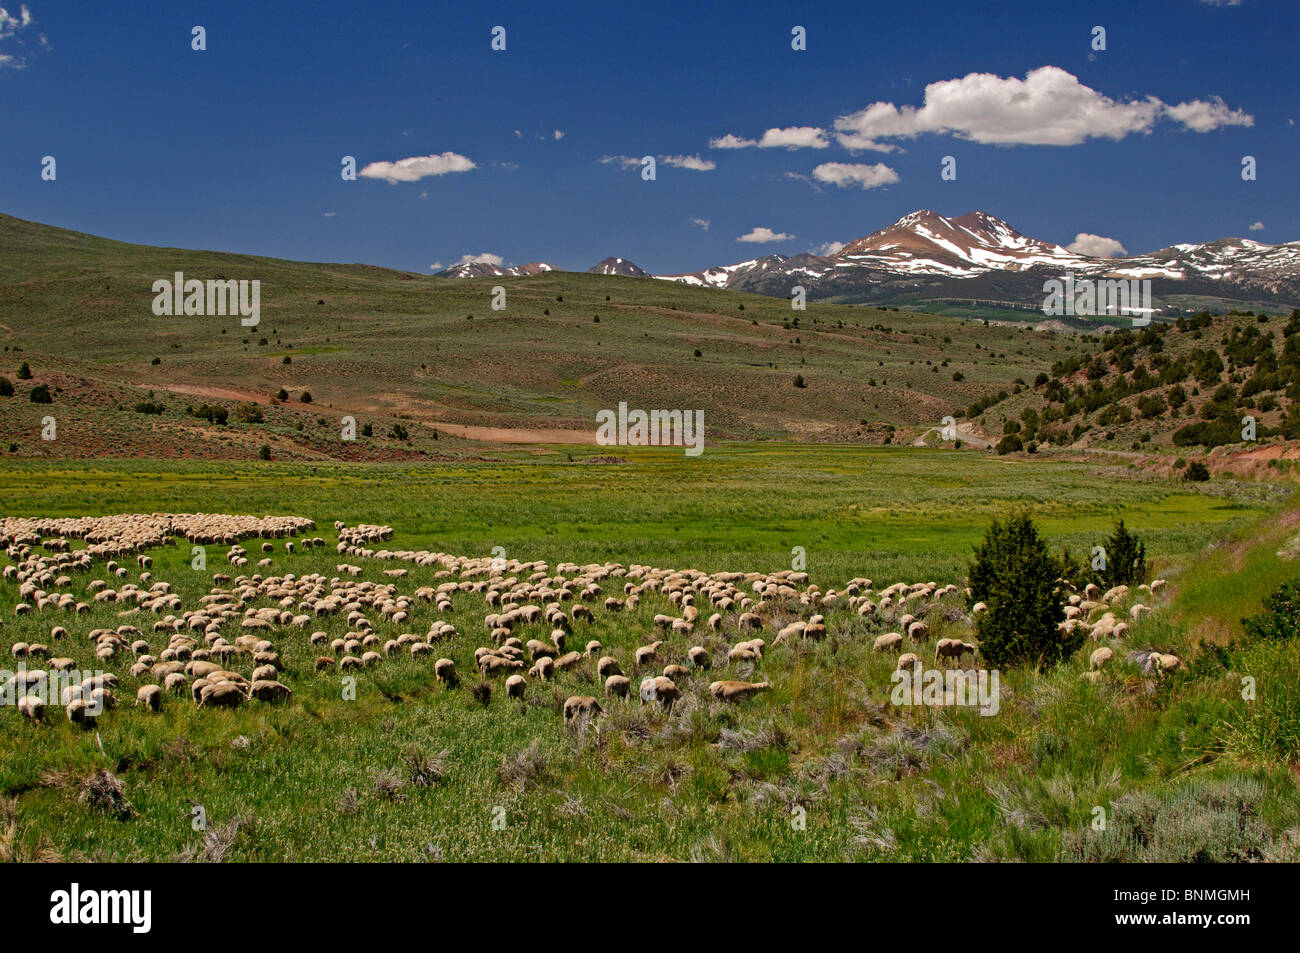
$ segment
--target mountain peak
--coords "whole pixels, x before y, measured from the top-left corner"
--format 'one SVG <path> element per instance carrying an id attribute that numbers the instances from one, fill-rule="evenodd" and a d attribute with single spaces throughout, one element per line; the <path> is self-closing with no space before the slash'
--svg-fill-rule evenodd
<path id="1" fill-rule="evenodd" d="M 608 257 L 589 269 L 589 273 L 638 277 L 652 277 L 649 273 L 633 263 L 625 259 L 616 257 Z"/>

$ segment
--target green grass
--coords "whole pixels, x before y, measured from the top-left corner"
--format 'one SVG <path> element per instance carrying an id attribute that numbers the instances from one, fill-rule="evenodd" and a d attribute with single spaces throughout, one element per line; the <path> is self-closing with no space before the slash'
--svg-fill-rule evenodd
<path id="1" fill-rule="evenodd" d="M 509 703 L 499 683 L 488 706 L 434 685 L 429 662 L 397 657 L 359 675 L 356 701 L 344 700 L 337 676 L 314 675 L 304 632 L 277 630 L 293 700 L 220 712 L 171 698 L 157 716 L 130 708 L 135 683 L 120 663 L 122 705 L 88 733 L 55 718 L 36 726 L 0 709 L 0 856 L 165 859 L 204 847 L 190 820 L 194 804 L 205 809 L 210 849 L 234 860 L 761 860 L 1180 859 L 1178 846 L 1200 830 L 1210 856 L 1287 859 L 1287 833 L 1300 827 L 1300 802 L 1286 766 L 1295 759 L 1294 652 L 1247 651 L 1230 670 L 1197 653 L 1187 617 L 1234 636 L 1238 603 L 1213 601 L 1236 581 L 1245 604 L 1290 570 L 1276 551 L 1288 535 L 1289 489 L 1219 481 L 1209 490 L 1151 480 L 1125 468 L 1011 460 L 955 452 L 752 444 L 722 447 L 692 461 L 675 452 L 619 450 L 628 464 L 570 463 L 568 450 L 505 454 L 496 462 L 402 465 L 20 462 L 0 469 L 4 515 L 193 511 L 310 515 L 331 544 L 333 519 L 391 523 L 397 534 L 389 545 L 486 556 L 500 544 L 511 558 L 770 571 L 789 567 L 792 546 L 805 546 L 811 578 L 825 589 L 865 573 L 880 587 L 895 580 L 961 583 L 970 549 L 992 514 L 1028 505 L 1053 545 L 1084 551 L 1122 514 L 1176 591 L 1174 601 L 1133 628 L 1124 648 L 1156 647 L 1188 659 L 1191 671 L 1145 691 L 1137 668 L 1122 658 L 1098 685 L 1081 680 L 1088 652 L 1054 672 L 1002 672 L 1002 712 L 988 719 L 965 709 L 907 709 L 888 705 L 893 656 L 870 651 L 877 628 L 842 608 L 828 613 L 828 639 L 770 648 L 756 674 L 771 679 L 772 691 L 733 708 L 712 702 L 698 677 L 672 713 L 614 703 L 596 731 L 569 733 L 557 708 L 567 694 L 601 692 L 588 666 L 544 686 L 530 680 L 528 704 Z M 649 640 L 654 613 L 676 611 L 660 594 L 648 594 L 638 609 L 578 626 L 574 641 L 595 637 L 629 669 L 631 650 Z M 420 601 L 404 630 L 423 633 L 434 618 L 451 620 L 462 634 L 438 648 L 471 675 L 472 649 L 484 641 L 482 597 L 464 592 L 447 615 Z M 225 567 L 221 547 L 209 547 L 207 574 L 191 571 L 187 545 L 156 550 L 155 578 L 170 580 L 189 608 Z M 136 815 L 118 821 L 78 801 L 79 781 L 102 767 L 120 776 Z M 382 564 L 314 550 L 287 556 L 278 542 L 270 571 L 334 575 L 338 561 L 364 564 L 363 579 L 383 581 Z M 44 636 L 53 618 L 14 618 L 15 585 L 0 581 L 0 645 Z M 1162 833 L 1142 855 L 1124 840 L 1089 839 L 1094 806 L 1111 809 L 1120 830 L 1156 824 Z M 931 639 L 970 634 L 958 599 L 931 614 Z M 446 775 L 430 787 L 409 781 L 406 756 L 439 757 Z M 86 629 L 119 622 L 112 606 L 67 623 L 80 662 Z M 1257 674 L 1263 706 L 1252 709 L 1240 697 L 1240 670 Z M 693 639 L 717 650 L 739 638 L 731 621 L 720 639 L 698 631 Z M 413 568 L 401 591 L 434 582 L 431 569 Z M 388 771 L 405 781 L 391 798 L 376 783 Z M 346 620 L 332 616 L 319 627 L 340 636 Z M 669 639 L 673 661 L 690 642 Z"/>

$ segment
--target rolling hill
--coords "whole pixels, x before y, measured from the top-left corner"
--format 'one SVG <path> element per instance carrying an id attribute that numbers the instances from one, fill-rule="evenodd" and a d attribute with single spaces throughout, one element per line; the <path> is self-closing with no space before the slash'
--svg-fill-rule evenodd
<path id="1" fill-rule="evenodd" d="M 595 413 L 626 401 L 631 408 L 703 410 L 707 440 L 728 438 L 879 442 L 908 440 L 989 394 L 1025 385 L 1044 369 L 1089 347 L 1073 336 L 882 308 L 811 303 L 804 312 L 771 297 L 629 277 L 554 271 L 453 281 L 359 264 L 305 263 L 234 254 L 132 245 L 0 215 L 0 373 L 16 386 L 14 396 L 0 398 L 0 450 L 31 456 L 146 456 L 365 460 L 478 453 L 499 443 L 594 443 Z M 260 280 L 261 324 L 242 328 L 238 317 L 158 316 L 152 312 L 153 284 L 180 271 L 190 279 Z M 357 440 L 340 440 L 343 416 L 356 418 Z M 39 439 L 46 415 L 57 420 L 56 440 Z M 52 403 L 31 403 L 30 390 L 45 384 Z M 506 288 L 505 310 L 492 310 L 494 286 Z"/>

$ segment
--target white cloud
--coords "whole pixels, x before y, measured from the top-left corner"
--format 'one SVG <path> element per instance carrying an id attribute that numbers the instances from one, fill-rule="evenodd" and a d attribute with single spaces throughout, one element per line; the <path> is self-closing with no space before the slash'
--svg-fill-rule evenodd
<path id="1" fill-rule="evenodd" d="M 323 217 L 335 217 L 338 213 L 331 211 L 322 213 Z"/>
<path id="2" fill-rule="evenodd" d="M 846 148 L 891 151 L 898 147 L 882 139 L 912 138 L 923 133 L 941 133 L 984 144 L 1075 145 L 1092 138 L 1122 139 L 1128 135 L 1149 133 L 1159 118 L 1170 118 L 1199 133 L 1228 125 L 1251 125 L 1254 119 L 1243 111 L 1230 109 L 1220 100 L 1184 102 L 1170 108 L 1154 95 L 1140 100 L 1117 101 L 1082 84 L 1074 75 L 1053 65 L 1029 71 L 1023 79 L 979 73 L 926 85 L 922 107 L 876 102 L 857 112 L 836 118 L 837 141 Z"/>
<path id="3" fill-rule="evenodd" d="M 709 148 L 720 149 L 737 149 L 753 147 L 766 148 L 785 148 L 789 149 L 806 148 L 823 149 L 830 145 L 825 130 L 815 127 L 802 127 L 770 128 L 757 140 L 744 138 L 731 134 L 711 139 Z"/>
<path id="4" fill-rule="evenodd" d="M 32 24 L 33 17 L 28 7 L 24 4 L 19 7 L 17 15 L 12 14 L 4 7 L 0 7 L 0 40 L 14 39 L 15 44 L 21 48 L 26 48 L 26 43 L 17 35 Z M 0 68 L 24 69 L 28 64 L 25 56 L 12 53 L 1 53 L 0 58 Z M 49 44 L 42 34 L 39 38 L 40 48 L 48 49 Z"/>
<path id="5" fill-rule="evenodd" d="M 1166 107 L 1165 112 L 1169 117 L 1183 124 L 1186 128 L 1199 133 L 1212 131 L 1223 126 L 1253 126 L 1254 121 L 1253 117 L 1241 110 L 1231 110 L 1219 96 L 1213 96 L 1210 101 L 1197 100 Z"/>
<path id="6" fill-rule="evenodd" d="M 1201 0 L 1201 2 L 1207 5 L 1219 7 L 1233 7 L 1241 5 L 1244 0 Z"/>
<path id="7" fill-rule="evenodd" d="M 821 149 L 830 146 L 824 130 L 816 127 L 790 127 L 767 129 L 758 143 L 759 148 L 808 148 Z"/>
<path id="8" fill-rule="evenodd" d="M 727 134 L 721 137 L 710 139 L 710 148 L 717 149 L 737 149 L 751 147 L 757 145 L 757 140 L 745 139 L 731 134 Z"/>
<path id="9" fill-rule="evenodd" d="M 31 15 L 26 5 L 22 5 L 19 10 L 19 15 L 15 17 L 8 12 L 5 7 L 0 7 L 0 39 L 8 38 L 27 26 L 31 24 Z"/>
<path id="10" fill-rule="evenodd" d="M 1121 256 L 1127 254 L 1123 245 L 1115 239 L 1087 233 L 1078 233 L 1074 241 L 1067 246 L 1068 250 L 1074 253 L 1091 257 L 1108 258 Z"/>
<path id="11" fill-rule="evenodd" d="M 716 163 L 711 160 L 704 159 L 697 155 L 666 155 L 658 157 L 658 161 L 667 166 L 696 171 L 711 171 L 716 169 Z"/>
<path id="12" fill-rule="evenodd" d="M 692 217 L 690 220 L 691 224 L 696 226 L 707 232 L 709 230 L 710 222 L 709 220 L 696 217 Z"/>
<path id="13" fill-rule="evenodd" d="M 837 241 L 830 241 L 813 247 L 810 251 L 814 254 L 820 256 L 828 256 L 836 254 L 844 248 L 846 243 Z"/>
<path id="14" fill-rule="evenodd" d="M 711 171 L 716 169 L 716 162 L 704 159 L 697 155 L 661 155 L 656 157 L 657 162 L 666 166 L 695 171 Z M 620 155 L 607 155 L 601 157 L 598 161 L 603 164 L 614 164 L 625 169 L 642 166 L 642 158 Z"/>
<path id="15" fill-rule="evenodd" d="M 445 266 L 440 262 L 433 262 L 429 267 L 431 271 L 437 272 L 445 270 Z"/>
<path id="16" fill-rule="evenodd" d="M 486 252 L 475 254 L 466 254 L 448 267 L 452 267 L 477 263 L 485 263 L 494 265 L 499 267 L 503 265 L 504 261 L 502 256 Z"/>
<path id="17" fill-rule="evenodd" d="M 553 133 L 553 139 L 557 141 L 565 137 L 565 132 L 561 130 L 557 129 Z"/>
<path id="18" fill-rule="evenodd" d="M 1265 229 L 1265 224 L 1261 221 L 1256 221 L 1249 226 L 1249 231 L 1261 231 Z"/>
<path id="19" fill-rule="evenodd" d="M 795 238 L 794 234 L 778 233 L 766 227 L 755 227 L 748 233 L 737 238 L 738 242 L 757 243 L 767 243 L 783 241 Z"/>
<path id="20" fill-rule="evenodd" d="M 439 154 L 411 157 L 391 162 L 382 161 L 369 163 L 358 174 L 363 177 L 383 180 L 391 184 L 416 181 L 422 178 L 472 170 L 477 166 L 469 158 L 449 151 Z"/>
<path id="21" fill-rule="evenodd" d="M 841 188 L 856 185 L 865 190 L 895 183 L 901 180 L 896 171 L 882 163 L 871 165 L 832 162 L 821 164 L 814 168 L 813 175 L 818 181 L 833 184 Z"/>

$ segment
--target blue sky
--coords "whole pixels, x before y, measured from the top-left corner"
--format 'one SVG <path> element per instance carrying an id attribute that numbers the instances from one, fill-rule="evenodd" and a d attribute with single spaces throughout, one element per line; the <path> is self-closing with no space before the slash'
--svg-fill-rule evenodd
<path id="1" fill-rule="evenodd" d="M 166 2 L 114 4 L 0 0 L 0 212 L 144 244 L 217 249 L 307 260 L 362 262 L 419 271 L 481 253 L 581 270 L 612 254 L 658 273 L 690 271 L 774 252 L 798 253 L 863 236 L 920 207 L 955 216 L 983 208 L 1035 237 L 1070 245 L 1081 234 L 1112 240 L 1134 255 L 1177 242 L 1243 236 L 1272 243 L 1300 240 L 1297 147 L 1300 89 L 1294 66 L 1300 7 L 1294 0 L 843 4 L 747 3 L 552 4 L 318 3 L 307 5 Z M 429 170 L 474 166 L 390 185 L 384 164 L 430 156 Z M 653 182 L 615 158 L 662 156 Z M 370 173 L 346 183 L 338 174 L 344 154 Z M 757 142 L 767 139 L 801 146 L 717 148 L 735 140 Z M 790 237 L 769 242 L 737 241 L 757 228 Z M 956 181 L 940 180 L 941 160 L 951 154 L 957 161 Z M 1242 156 L 1257 157 L 1258 179 L 1242 182 Z M 506 27 L 506 51 L 491 51 L 491 29 Z M 195 24 L 206 28 L 206 52 L 190 49 Z M 41 159 L 57 160 L 57 180 L 41 181 Z M 807 50 L 790 49 L 795 25 L 807 30 Z M 1092 50 L 1093 27 L 1106 28 L 1106 50 Z"/>

